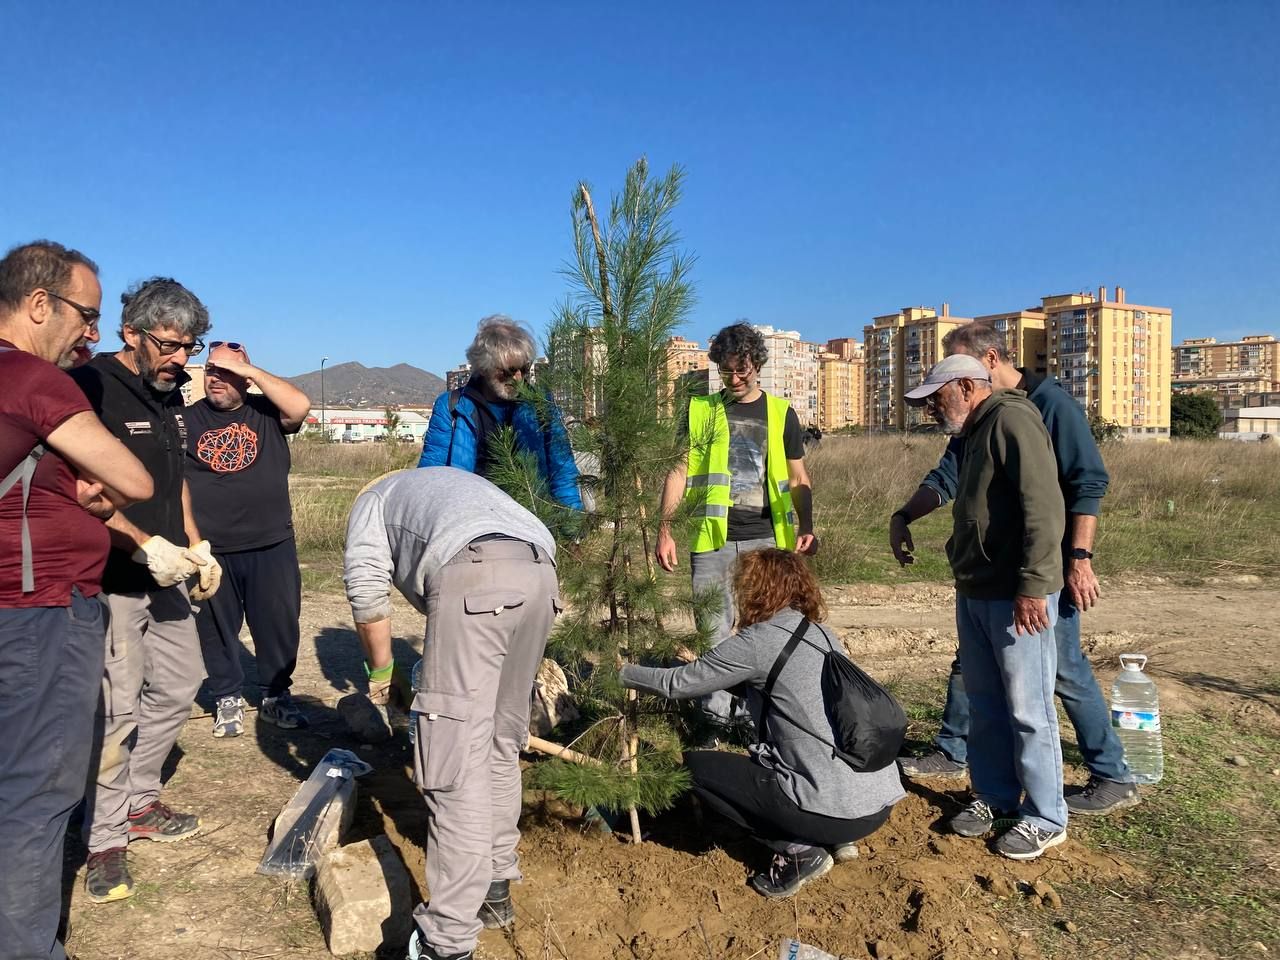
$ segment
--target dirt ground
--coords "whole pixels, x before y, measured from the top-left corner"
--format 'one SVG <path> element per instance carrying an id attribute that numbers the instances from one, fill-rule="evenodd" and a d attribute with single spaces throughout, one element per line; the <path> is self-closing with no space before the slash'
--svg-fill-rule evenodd
<path id="1" fill-rule="evenodd" d="M 513 938 L 486 931 L 476 956 L 487 958 L 774 960 L 781 939 L 792 936 L 838 955 L 854 957 L 936 958 L 1074 956 L 1142 956 L 1133 932 L 1110 924 L 1072 924 L 1073 897 L 1117 897 L 1141 879 L 1139 867 L 1073 838 L 1033 863 L 1017 864 L 944 832 L 943 822 L 964 800 L 964 784 L 913 784 L 885 828 L 860 845 L 862 855 L 785 902 L 766 902 L 745 884 L 765 855 L 743 836 L 696 818 L 687 803 L 646 825 L 648 841 L 636 849 L 615 836 L 590 831 L 539 796 L 528 796 L 521 849 L 525 882 L 513 888 L 519 921 Z M 423 865 L 424 809 L 407 776 L 408 747 L 396 742 L 373 749 L 352 739 L 333 710 L 338 698 L 362 685 L 362 667 L 347 608 L 339 595 L 309 594 L 304 598 L 303 649 L 294 691 L 312 699 L 312 728 L 288 733 L 251 721 L 246 736 L 225 742 L 211 739 L 209 718 L 196 709 L 171 760 L 167 802 L 202 815 L 203 832 L 182 844 L 137 844 L 129 851 L 138 895 L 121 903 L 95 907 L 82 896 L 84 851 L 76 841 L 68 843 L 69 950 L 78 960 L 256 960 L 328 956 L 305 885 L 255 875 L 272 819 L 329 745 L 349 746 L 377 768 L 362 784 L 353 840 L 388 832 L 420 885 Z M 1245 579 L 1190 587 L 1157 581 L 1107 584 L 1105 601 L 1084 620 L 1084 643 L 1105 686 L 1110 686 L 1119 652 L 1147 652 L 1168 724 L 1189 713 L 1228 719 L 1245 728 L 1280 733 L 1280 695 L 1258 678 L 1280 676 L 1280 651 L 1272 633 L 1280 608 L 1280 587 Z M 941 687 L 955 645 L 949 588 L 911 585 L 832 588 L 830 618 L 858 662 L 883 681 Z M 1162 933 L 1167 957 L 1213 957 L 1214 952 L 1172 923 Z M 419 644 L 420 618 L 401 603 L 396 611 L 397 655 L 408 661 Z M 1068 781 L 1082 782 L 1083 767 L 1069 766 Z M 1273 840 L 1262 862 L 1277 863 Z"/>

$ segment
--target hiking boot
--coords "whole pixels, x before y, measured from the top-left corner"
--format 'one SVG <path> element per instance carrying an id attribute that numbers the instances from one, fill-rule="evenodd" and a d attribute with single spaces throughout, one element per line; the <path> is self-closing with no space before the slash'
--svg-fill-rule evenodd
<path id="1" fill-rule="evenodd" d="M 1066 829 L 1054 832 L 1042 830 L 1025 820 L 1019 820 L 1015 825 L 1001 836 L 995 843 L 995 850 L 1005 857 L 1016 860 L 1030 860 L 1039 857 L 1046 849 L 1063 843 L 1066 838 Z"/>
<path id="2" fill-rule="evenodd" d="M 1016 819 L 1016 814 L 1012 812 L 996 812 L 984 801 L 975 799 L 959 813 L 951 818 L 948 825 L 953 832 L 966 838 L 978 838 L 984 836 L 998 826 L 1012 824 Z"/>
<path id="3" fill-rule="evenodd" d="M 244 701 L 238 696 L 218 697 L 212 734 L 214 738 L 237 737 L 243 733 L 244 721 Z"/>
<path id="4" fill-rule="evenodd" d="M 298 707 L 287 690 L 275 697 L 267 697 L 262 700 L 259 713 L 261 719 L 284 729 L 293 729 L 304 728 L 309 725 L 305 716 Z"/>
<path id="5" fill-rule="evenodd" d="M 1071 813 L 1096 816 L 1105 815 L 1117 810 L 1137 805 L 1141 800 L 1136 784 L 1129 782 L 1119 782 L 1092 776 L 1083 788 L 1066 796 L 1065 801 Z"/>
<path id="6" fill-rule="evenodd" d="M 749 882 L 756 890 L 767 898 L 780 899 L 792 896 L 804 885 L 825 875 L 835 865 L 832 857 L 825 849 L 817 848 L 808 853 L 796 855 L 776 854 L 769 869 L 755 874 Z"/>
<path id="7" fill-rule="evenodd" d="M 97 853 L 89 853 L 85 883 L 86 894 L 93 903 L 107 903 L 125 899 L 134 895 L 134 885 L 128 869 L 126 847 L 116 847 Z"/>
<path id="8" fill-rule="evenodd" d="M 509 880 L 492 881 L 480 909 L 478 916 L 486 929 L 498 929 L 510 926 L 515 922 L 515 915 L 509 888 Z"/>
<path id="9" fill-rule="evenodd" d="M 153 802 L 141 811 L 129 815 L 129 841 L 146 839 L 163 842 L 170 842 L 183 839 L 197 833 L 200 827 L 200 821 L 197 815 L 175 812 L 158 800 Z"/>
<path id="10" fill-rule="evenodd" d="M 898 764 L 903 774 L 912 778 L 963 779 L 968 773 L 967 764 L 954 761 L 941 751 L 937 750 L 931 753 L 918 757 L 898 757 Z"/>
<path id="11" fill-rule="evenodd" d="M 859 851 L 856 843 L 851 842 L 829 848 L 829 851 L 835 863 L 846 863 L 858 859 L 859 855 Z"/>
<path id="12" fill-rule="evenodd" d="M 461 953 L 446 954 L 437 951 L 422 940 L 420 931 L 415 929 L 411 935 L 408 945 L 406 960 L 472 960 L 474 954 L 472 950 Z"/>

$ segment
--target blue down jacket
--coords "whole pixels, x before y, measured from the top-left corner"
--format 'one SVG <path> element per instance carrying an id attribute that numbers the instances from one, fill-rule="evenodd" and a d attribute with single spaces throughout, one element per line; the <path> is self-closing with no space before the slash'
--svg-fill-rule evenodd
<path id="1" fill-rule="evenodd" d="M 553 497 L 564 506 L 581 511 L 582 503 L 577 481 L 579 475 L 565 427 L 558 411 L 550 406 L 551 421 L 544 430 L 534 406 L 526 402 L 487 402 L 473 389 L 443 393 L 435 400 L 418 467 L 449 466 L 483 475 L 486 466 L 484 449 L 487 433 L 502 426 L 512 426 L 520 449 L 533 455 Z M 457 397 L 451 411 L 451 392 Z"/>

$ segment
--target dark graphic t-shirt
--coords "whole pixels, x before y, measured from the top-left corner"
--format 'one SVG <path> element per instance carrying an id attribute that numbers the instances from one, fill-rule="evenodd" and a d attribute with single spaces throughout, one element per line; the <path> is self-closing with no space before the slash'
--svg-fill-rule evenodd
<path id="1" fill-rule="evenodd" d="M 237 411 L 220 411 L 202 399 L 186 409 L 187 439 L 187 477 L 191 493 L 193 513 L 201 534 L 210 541 L 215 552 L 233 552 L 275 545 L 293 536 L 288 480 L 290 453 L 275 405 L 263 397 L 251 394 Z"/>
<path id="2" fill-rule="evenodd" d="M 728 539 L 734 541 L 772 538 L 773 530 L 767 487 L 767 463 L 768 435 L 766 398 L 762 393 L 756 400 L 749 402 L 727 402 L 726 407 L 730 438 L 729 462 L 731 505 L 728 516 Z M 784 429 L 785 456 L 790 460 L 803 458 L 803 435 L 795 410 L 788 407 Z"/>

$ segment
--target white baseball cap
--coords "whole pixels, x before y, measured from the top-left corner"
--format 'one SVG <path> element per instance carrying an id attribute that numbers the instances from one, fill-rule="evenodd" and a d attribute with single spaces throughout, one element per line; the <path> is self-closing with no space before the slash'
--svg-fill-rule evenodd
<path id="1" fill-rule="evenodd" d="M 920 385 L 905 393 L 904 398 L 909 405 L 922 406 L 929 397 L 947 383 L 960 379 L 970 379 L 991 382 L 990 370 L 977 358 L 964 354 L 955 354 L 945 358 L 931 368 Z"/>

